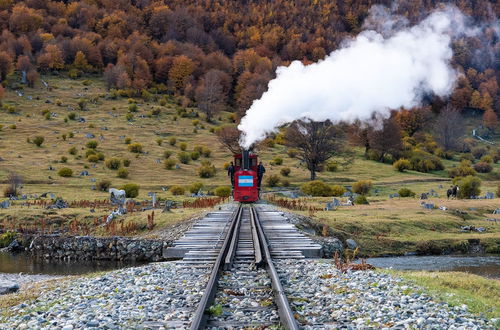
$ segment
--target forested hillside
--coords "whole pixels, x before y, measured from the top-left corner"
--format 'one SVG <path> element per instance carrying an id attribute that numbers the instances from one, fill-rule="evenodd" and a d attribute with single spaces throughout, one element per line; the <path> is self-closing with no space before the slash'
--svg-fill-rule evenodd
<path id="1" fill-rule="evenodd" d="M 302 1 L 209 1 L 95 0 L 81 1 L 1 0 L 0 5 L 0 76 L 3 81 L 13 70 L 24 72 L 25 83 L 29 86 L 37 83 L 40 73 L 67 71 L 71 78 L 90 73 L 104 74 L 109 88 L 122 90 L 130 96 L 140 94 L 146 91 L 176 94 L 184 106 L 196 105 L 210 116 L 221 109 L 242 112 L 266 90 L 268 81 L 273 78 L 276 67 L 297 59 L 307 63 L 320 60 L 340 45 L 345 38 L 359 33 L 373 4 L 393 5 L 395 13 L 406 17 L 415 24 L 440 4 L 436 1 L 401 1 L 395 6 L 392 1 L 334 1 L 328 0 Z M 500 46 L 492 24 L 500 12 L 500 5 L 494 1 L 451 1 L 463 12 L 471 16 L 482 32 L 475 36 L 454 42 L 454 65 L 464 74 L 451 98 L 451 103 L 458 108 L 472 107 L 488 113 L 488 122 L 495 123 L 493 108 L 500 112 L 500 99 L 498 90 Z M 435 112 L 439 112 L 443 104 L 432 99 Z M 4 86 L 15 89 L 19 87 L 16 83 L 3 82 Z"/>

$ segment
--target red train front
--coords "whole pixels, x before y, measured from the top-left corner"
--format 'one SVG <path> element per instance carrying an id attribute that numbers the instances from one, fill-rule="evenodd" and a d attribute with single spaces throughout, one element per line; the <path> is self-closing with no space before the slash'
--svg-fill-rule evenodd
<path id="1" fill-rule="evenodd" d="M 256 202 L 259 198 L 258 175 L 257 173 L 258 159 L 256 155 L 248 151 L 244 151 L 240 154 L 234 154 L 234 180 L 233 197 L 235 201 L 251 203 L 252 202 Z"/>

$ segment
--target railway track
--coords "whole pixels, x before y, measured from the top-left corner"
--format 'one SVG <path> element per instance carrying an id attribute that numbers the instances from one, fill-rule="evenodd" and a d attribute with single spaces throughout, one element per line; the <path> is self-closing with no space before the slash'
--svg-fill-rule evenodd
<path id="1" fill-rule="evenodd" d="M 282 238 L 273 244 L 265 235 L 276 236 L 269 233 L 277 232 L 283 234 L 283 230 L 279 227 L 267 226 L 266 230 L 259 218 L 259 213 L 254 206 L 244 206 L 240 204 L 234 212 L 231 220 L 226 227 L 224 240 L 216 242 L 220 249 L 216 256 L 212 253 L 210 257 L 215 259 L 207 286 L 192 320 L 191 329 L 218 328 L 228 328 L 232 329 L 254 327 L 267 327 L 293 329 L 299 329 L 297 325 L 272 260 L 273 255 L 283 258 L 303 258 L 302 254 L 279 243 Z M 203 263 L 197 263 L 191 259 L 195 266 Z M 280 249 L 280 244 L 285 248 Z"/>

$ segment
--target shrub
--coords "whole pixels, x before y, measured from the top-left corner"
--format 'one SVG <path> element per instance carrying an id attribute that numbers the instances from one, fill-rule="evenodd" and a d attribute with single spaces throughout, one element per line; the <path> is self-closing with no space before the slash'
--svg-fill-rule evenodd
<path id="1" fill-rule="evenodd" d="M 401 188 L 398 192 L 398 193 L 400 197 L 413 197 L 415 196 L 415 192 L 407 188 Z"/>
<path id="2" fill-rule="evenodd" d="M 185 188 L 181 186 L 177 185 L 170 187 L 169 191 L 174 195 L 176 196 L 179 195 L 184 195 L 185 193 Z"/>
<path id="3" fill-rule="evenodd" d="M 301 191 L 306 194 L 308 195 L 315 196 L 321 196 L 325 197 L 332 196 L 332 188 L 322 181 L 318 180 L 314 180 L 316 181 L 311 181 L 306 183 L 301 186 Z"/>
<path id="4" fill-rule="evenodd" d="M 121 165 L 121 159 L 117 158 L 110 158 L 105 161 L 105 166 L 110 169 L 115 170 L 119 169 Z"/>
<path id="5" fill-rule="evenodd" d="M 333 161 L 326 163 L 326 170 L 330 172 L 334 172 L 338 170 L 338 163 L 334 161 Z"/>
<path id="6" fill-rule="evenodd" d="M 130 152 L 137 153 L 142 153 L 143 151 L 143 146 L 139 143 L 132 143 L 128 145 L 128 149 Z"/>
<path id="7" fill-rule="evenodd" d="M 334 185 L 332 186 L 331 187 L 331 195 L 334 196 L 339 197 L 341 196 L 347 191 L 346 188 L 340 185 Z"/>
<path id="8" fill-rule="evenodd" d="M 42 136 L 37 136 L 33 139 L 33 143 L 38 147 L 42 147 L 40 146 L 42 145 L 44 141 L 44 137 Z"/>
<path id="9" fill-rule="evenodd" d="M 393 167 L 400 172 L 404 172 L 406 170 L 410 169 L 411 167 L 410 161 L 406 159 L 402 158 L 393 163 Z"/>
<path id="10" fill-rule="evenodd" d="M 8 231 L 0 235 L 0 248 L 3 248 L 9 246 L 16 238 L 16 233 L 12 231 Z"/>
<path id="11" fill-rule="evenodd" d="M 159 147 L 160 145 L 161 147 L 163 140 L 162 138 L 157 138 L 156 141 Z"/>
<path id="12" fill-rule="evenodd" d="M 197 152 L 201 154 L 203 149 L 203 146 L 195 146 L 193 149 L 193 151 Z"/>
<path id="13" fill-rule="evenodd" d="M 191 158 L 190 154 L 186 152 L 179 152 L 177 155 L 177 157 L 181 163 L 186 164 L 188 164 Z"/>
<path id="14" fill-rule="evenodd" d="M 365 195 L 368 194 L 372 187 L 372 182 L 369 180 L 361 180 L 354 183 L 352 188 L 354 192 L 361 195 Z"/>
<path id="15" fill-rule="evenodd" d="M 128 145 L 131 144 L 132 139 L 130 137 L 126 137 L 124 140 L 124 143 Z"/>
<path id="16" fill-rule="evenodd" d="M 127 121 L 132 121 L 134 117 L 132 113 L 127 113 L 125 116 Z"/>
<path id="17" fill-rule="evenodd" d="M 4 197 L 8 198 L 17 196 L 18 193 L 15 188 L 11 186 L 7 186 L 4 190 Z"/>
<path id="18" fill-rule="evenodd" d="M 289 176 L 290 172 L 291 174 L 291 169 L 287 167 L 286 168 L 282 168 L 280 171 L 280 173 L 281 175 L 286 177 Z"/>
<path id="19" fill-rule="evenodd" d="M 186 142 L 182 142 L 179 144 L 179 148 L 183 151 L 186 151 L 187 149 L 187 144 Z"/>
<path id="20" fill-rule="evenodd" d="M 50 120 L 51 118 L 51 114 L 52 113 L 48 112 L 44 115 L 44 117 L 46 120 Z"/>
<path id="21" fill-rule="evenodd" d="M 280 177 L 277 175 L 273 174 L 268 176 L 266 182 L 269 187 L 275 187 L 279 185 L 280 181 Z"/>
<path id="22" fill-rule="evenodd" d="M 164 159 L 167 159 L 171 157 L 172 153 L 171 151 L 167 150 L 165 150 L 163 154 Z"/>
<path id="23" fill-rule="evenodd" d="M 207 147 L 203 147 L 202 149 L 202 153 L 204 157 L 208 158 L 210 157 L 212 152 L 211 149 L 210 149 Z"/>
<path id="24" fill-rule="evenodd" d="M 129 159 L 124 159 L 123 162 L 123 166 L 125 167 L 129 167 L 131 162 Z"/>
<path id="25" fill-rule="evenodd" d="M 59 176 L 64 177 L 72 177 L 73 175 L 73 170 L 70 168 L 64 167 L 60 169 L 59 168 L 58 174 Z"/>
<path id="26" fill-rule="evenodd" d="M 192 125 L 194 126 L 198 126 L 200 124 L 200 120 L 199 119 L 196 119 L 192 120 Z"/>
<path id="27" fill-rule="evenodd" d="M 107 192 L 111 186 L 111 181 L 106 179 L 104 179 L 99 181 L 98 181 L 96 185 L 98 190 L 101 191 Z"/>
<path id="28" fill-rule="evenodd" d="M 190 193 L 192 193 L 194 194 L 201 190 L 203 186 L 203 183 L 199 182 L 194 182 L 196 183 L 191 184 L 189 188 Z"/>
<path id="29" fill-rule="evenodd" d="M 86 143 L 86 147 L 90 149 L 96 149 L 98 145 L 98 142 L 94 140 L 91 140 Z"/>
<path id="30" fill-rule="evenodd" d="M 273 160 L 275 165 L 282 165 L 283 163 L 283 159 L 279 157 L 275 157 L 277 158 L 273 158 L 275 159 Z"/>
<path id="31" fill-rule="evenodd" d="M 66 156 L 62 156 L 61 159 L 61 163 L 67 163 L 68 158 Z"/>
<path id="32" fill-rule="evenodd" d="M 472 149 L 472 154 L 476 159 L 480 159 L 482 156 L 486 155 L 488 151 L 487 150 L 485 147 L 476 147 Z"/>
<path id="33" fill-rule="evenodd" d="M 474 170 L 479 173 L 488 173 L 492 171 L 493 170 L 492 165 L 486 162 L 481 161 L 474 165 Z"/>
<path id="34" fill-rule="evenodd" d="M 74 133 L 73 132 L 69 132 L 68 136 L 69 138 L 73 138 L 74 137 Z"/>
<path id="35" fill-rule="evenodd" d="M 207 178 L 214 177 L 216 173 L 216 169 L 214 165 L 207 161 L 203 161 L 202 164 L 198 170 L 198 175 L 202 178 Z"/>
<path id="36" fill-rule="evenodd" d="M 17 129 L 17 126 L 14 124 L 12 124 L 8 126 L 10 127 L 8 128 L 13 129 Z"/>
<path id="37" fill-rule="evenodd" d="M 292 149 L 288 149 L 287 154 L 290 158 L 294 158 L 296 157 L 298 152 L 296 151 L 298 150 Z"/>
<path id="38" fill-rule="evenodd" d="M 177 141 L 175 137 L 170 137 L 168 141 L 168 143 L 172 146 L 174 146 L 175 145 Z"/>
<path id="39" fill-rule="evenodd" d="M 474 156 L 470 153 L 463 153 L 465 154 L 461 154 L 459 158 L 460 161 L 467 160 L 471 162 L 475 161 L 474 160 Z"/>
<path id="40" fill-rule="evenodd" d="M 365 195 L 360 195 L 356 197 L 354 201 L 354 204 L 366 205 L 370 204 L 369 203 Z"/>
<path id="41" fill-rule="evenodd" d="M 475 170 L 472 167 L 470 162 L 466 160 L 461 161 L 461 162 L 458 167 L 455 167 L 448 170 L 448 176 L 452 178 L 459 177 L 463 177 L 476 174 Z"/>
<path id="42" fill-rule="evenodd" d="M 86 110 L 87 105 L 87 101 L 84 99 L 79 99 L 77 103 L 81 111 L 82 109 L 82 111 Z"/>
<path id="43" fill-rule="evenodd" d="M 481 157 L 480 161 L 483 162 L 490 164 L 492 164 L 494 160 L 492 156 L 490 155 L 483 155 L 485 156 Z"/>
<path id="44" fill-rule="evenodd" d="M 290 185 L 290 181 L 286 179 L 282 179 L 281 181 L 281 185 L 284 187 L 289 187 Z"/>
<path id="45" fill-rule="evenodd" d="M 160 103 L 161 106 L 165 106 L 167 104 L 167 100 L 163 98 L 164 99 L 161 99 L 159 103 Z"/>
<path id="46" fill-rule="evenodd" d="M 126 178 L 129 176 L 129 172 L 126 168 L 122 167 L 118 169 L 117 173 L 117 177 L 125 179 Z"/>
<path id="47" fill-rule="evenodd" d="M 62 136 L 61 136 L 64 141 L 66 141 L 67 137 L 67 134 L 62 134 Z"/>
<path id="48" fill-rule="evenodd" d="M 227 186 L 220 186 L 216 188 L 214 192 L 216 196 L 221 197 L 229 197 L 231 193 L 231 188 Z"/>
<path id="49" fill-rule="evenodd" d="M 474 196 L 479 196 L 479 195 L 481 191 L 480 189 L 481 181 L 479 178 L 472 176 L 467 176 L 463 178 L 458 182 L 459 190 L 459 198 L 470 198 Z"/>
<path id="50" fill-rule="evenodd" d="M 195 161 L 199 159 L 200 155 L 200 153 L 196 151 L 192 151 L 194 152 L 191 152 L 190 157 L 191 155 L 191 159 Z"/>
<path id="51" fill-rule="evenodd" d="M 443 165 L 440 159 L 434 155 L 428 153 L 420 150 L 415 150 L 412 154 L 410 159 L 411 167 L 413 170 L 426 173 L 426 172 L 444 169 Z"/>
<path id="52" fill-rule="evenodd" d="M 164 165 L 165 163 L 165 168 L 169 170 L 172 170 L 176 164 L 176 161 L 173 159 L 169 158 L 165 160 Z"/>
<path id="53" fill-rule="evenodd" d="M 121 189 L 125 191 L 127 199 L 128 198 L 134 198 L 138 196 L 139 194 L 139 189 L 140 189 L 139 185 L 138 185 L 134 183 L 129 183 L 122 186 Z"/>
<path id="54" fill-rule="evenodd" d="M 96 151 L 92 149 L 87 149 L 85 152 L 85 157 L 87 158 L 91 155 L 96 155 Z"/>
<path id="55" fill-rule="evenodd" d="M 99 156 L 96 154 L 91 154 L 87 157 L 87 161 L 94 163 L 97 163 L 99 160 Z"/>
<path id="56" fill-rule="evenodd" d="M 128 108 L 129 112 L 136 112 L 138 111 L 138 107 L 137 104 L 133 103 L 132 103 L 130 104 L 129 104 Z"/>

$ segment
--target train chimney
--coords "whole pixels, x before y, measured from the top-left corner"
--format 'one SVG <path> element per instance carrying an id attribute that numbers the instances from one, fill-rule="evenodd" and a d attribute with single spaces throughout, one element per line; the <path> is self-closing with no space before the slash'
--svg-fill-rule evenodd
<path id="1" fill-rule="evenodd" d="M 250 167 L 250 159 L 249 154 L 250 152 L 251 151 L 243 149 L 245 150 L 242 150 L 242 167 L 244 170 L 248 170 Z"/>

